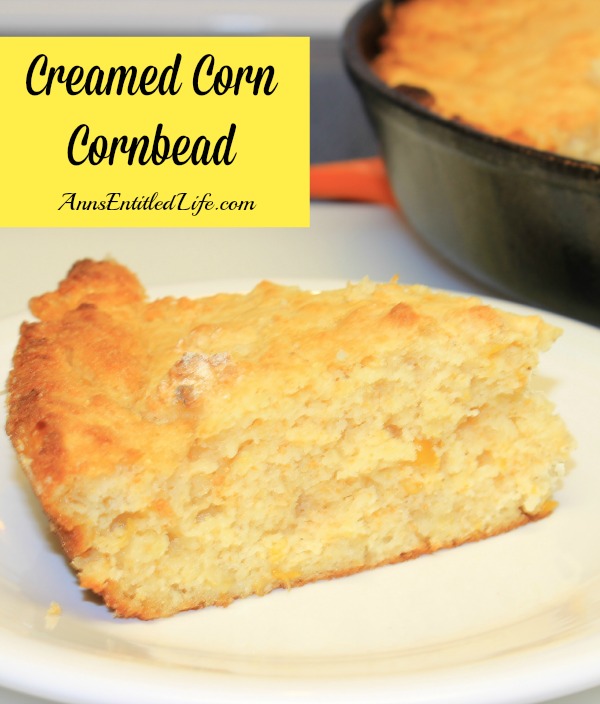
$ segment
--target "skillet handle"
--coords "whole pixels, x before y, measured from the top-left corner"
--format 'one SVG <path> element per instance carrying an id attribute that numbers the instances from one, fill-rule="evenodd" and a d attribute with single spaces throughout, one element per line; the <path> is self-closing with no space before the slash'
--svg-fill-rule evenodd
<path id="1" fill-rule="evenodd" d="M 389 183 L 384 163 L 381 157 L 364 158 L 311 165 L 310 174 L 310 187 L 311 199 L 318 200 L 331 200 L 350 201 L 383 204 L 397 209 L 397 203 Z"/>

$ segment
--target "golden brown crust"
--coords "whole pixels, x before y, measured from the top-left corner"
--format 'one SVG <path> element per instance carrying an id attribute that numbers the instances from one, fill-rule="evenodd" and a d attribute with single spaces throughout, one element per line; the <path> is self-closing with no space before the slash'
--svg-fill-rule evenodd
<path id="1" fill-rule="evenodd" d="M 74 265 L 57 291 L 32 299 L 30 309 L 42 322 L 23 323 L 7 386 L 10 401 L 7 431 L 37 494 L 70 558 L 88 548 L 83 525 L 74 525 L 68 515 L 60 510 L 61 496 L 73 473 L 93 469 L 82 461 L 75 468 L 67 446 L 66 435 L 80 433 L 95 453 L 99 451 L 115 454 L 114 461 L 134 461 L 138 455 L 131 449 L 116 448 L 116 439 L 110 427 L 95 425 L 81 415 L 81 408 L 102 403 L 102 398 L 83 398 L 92 384 L 101 389 L 109 387 L 125 399 L 138 389 L 141 377 L 129 363 L 132 358 L 139 358 L 143 353 L 139 342 L 97 306 L 120 307 L 142 302 L 145 294 L 137 279 L 125 268 L 115 264 L 84 260 Z M 89 377 L 89 384 L 77 374 L 78 370 Z"/>
<path id="2" fill-rule="evenodd" d="M 145 297 L 145 292 L 138 279 L 126 268 L 118 265 L 108 266 L 106 262 L 98 262 L 88 258 L 75 263 L 64 280 L 60 283 L 57 291 L 34 298 L 30 301 L 30 308 L 33 314 L 41 320 L 47 321 L 61 318 L 67 311 L 76 309 L 82 304 L 101 307 L 105 302 L 110 306 L 126 305 L 142 302 Z"/>
<path id="3" fill-rule="evenodd" d="M 388 29 L 382 40 L 382 51 L 373 64 L 376 72 L 386 83 L 449 120 L 457 120 L 481 130 L 525 145 L 598 161 L 600 149 L 600 65 L 598 61 L 600 42 L 600 5 L 588 0 L 556 0 L 549 4 L 536 0 L 507 0 L 488 2 L 477 0 L 410 0 L 399 3 L 388 15 Z"/>

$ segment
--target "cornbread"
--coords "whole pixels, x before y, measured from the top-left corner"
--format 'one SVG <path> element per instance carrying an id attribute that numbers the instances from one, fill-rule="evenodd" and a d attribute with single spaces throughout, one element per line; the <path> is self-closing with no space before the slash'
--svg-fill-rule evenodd
<path id="1" fill-rule="evenodd" d="M 55 629 L 59 622 L 62 612 L 62 608 L 58 602 L 52 601 L 46 612 L 44 619 L 44 626 L 46 630 L 51 631 Z"/>
<path id="2" fill-rule="evenodd" d="M 577 158 L 600 162 L 600 4 L 594 0 L 554 0 L 550 3 L 539 0 L 410 0 L 386 6 L 387 28 L 382 40 L 381 52 L 373 64 L 374 71 L 389 85 L 404 91 L 447 119 L 455 119 L 492 134 L 529 146 Z"/>
<path id="3" fill-rule="evenodd" d="M 550 514 L 555 506 L 553 496 L 566 471 L 571 438 L 549 401 L 529 387 L 538 356 L 560 333 L 536 316 L 520 316 L 493 309 L 476 298 L 455 296 L 423 287 L 365 281 L 321 294 L 262 281 L 248 294 L 221 294 L 201 299 L 167 298 L 150 301 L 134 274 L 114 261 L 78 261 L 56 291 L 33 299 L 29 307 L 39 321 L 23 323 L 8 385 L 8 432 L 24 469 L 83 586 L 99 593 L 118 616 L 151 619 L 210 605 L 226 605 L 238 598 L 348 574 L 495 535 Z"/>

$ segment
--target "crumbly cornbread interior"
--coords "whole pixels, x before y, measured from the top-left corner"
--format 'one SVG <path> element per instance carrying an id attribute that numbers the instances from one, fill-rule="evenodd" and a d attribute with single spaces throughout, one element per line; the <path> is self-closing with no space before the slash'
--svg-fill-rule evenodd
<path id="1" fill-rule="evenodd" d="M 456 119 L 482 130 L 528 146 L 590 161 L 600 162 L 600 4 L 594 0 L 554 0 L 550 3 L 539 0 L 410 0 L 394 5 L 386 5 L 387 29 L 382 39 L 381 53 L 373 63 L 374 70 L 388 85 L 406 90 L 424 100 L 428 107 L 448 119 Z"/>
<path id="2" fill-rule="evenodd" d="M 560 332 L 536 316 L 518 316 L 491 308 L 477 299 L 435 292 L 425 287 L 363 281 L 339 290 L 315 293 L 263 281 L 248 294 L 221 294 L 201 299 L 171 298 L 149 301 L 137 278 L 117 262 L 78 261 L 57 290 L 30 301 L 39 322 L 23 324 L 10 378 L 7 429 L 24 468 L 83 585 L 101 595 L 117 615 L 151 619 L 209 605 L 226 605 L 238 598 L 396 562 L 506 531 L 553 511 L 553 493 L 562 484 L 571 438 L 549 401 L 529 387 L 539 354 Z"/>

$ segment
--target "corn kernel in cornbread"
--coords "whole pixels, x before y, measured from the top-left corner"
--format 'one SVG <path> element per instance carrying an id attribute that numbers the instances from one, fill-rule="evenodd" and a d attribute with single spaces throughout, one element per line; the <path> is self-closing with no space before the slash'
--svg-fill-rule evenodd
<path id="1" fill-rule="evenodd" d="M 7 429 L 22 464 L 82 584 L 101 595 L 117 615 L 150 619 L 211 605 L 226 605 L 235 599 L 396 562 L 506 531 L 552 512 L 552 496 L 562 482 L 571 437 L 547 400 L 529 389 L 531 369 L 560 332 L 535 316 L 523 317 L 495 310 L 474 298 L 462 298 L 416 286 L 364 282 L 317 294 L 264 281 L 248 294 L 221 294 L 198 300 L 167 298 L 150 302 L 135 276 L 116 262 L 78 262 L 56 291 L 31 300 L 31 308 L 39 322 L 23 324 L 9 382 Z"/>

